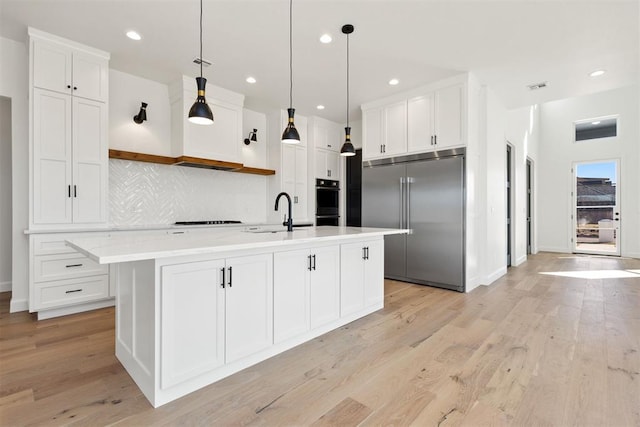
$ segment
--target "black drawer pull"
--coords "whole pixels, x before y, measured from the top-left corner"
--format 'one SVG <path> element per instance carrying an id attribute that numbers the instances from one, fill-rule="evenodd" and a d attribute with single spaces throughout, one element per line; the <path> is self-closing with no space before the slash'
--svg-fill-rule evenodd
<path id="1" fill-rule="evenodd" d="M 82 289 L 74 289 L 76 290 L 71 290 L 64 292 L 67 294 L 78 292 L 82 292 Z"/>
<path id="2" fill-rule="evenodd" d="M 71 265 L 66 265 L 66 268 L 80 267 L 84 265 L 82 264 L 69 264 Z"/>
<path id="3" fill-rule="evenodd" d="M 228 286 L 231 287 L 232 287 L 232 266 L 228 267 L 229 278 L 228 282 Z"/>

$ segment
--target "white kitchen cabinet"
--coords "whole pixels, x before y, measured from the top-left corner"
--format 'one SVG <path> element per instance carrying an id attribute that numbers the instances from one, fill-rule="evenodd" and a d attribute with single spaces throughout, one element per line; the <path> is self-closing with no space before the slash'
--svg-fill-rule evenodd
<path id="1" fill-rule="evenodd" d="M 242 141 L 242 112 L 245 96 L 207 83 L 206 98 L 214 117 L 214 122 L 210 125 L 202 125 L 191 123 L 188 119 L 188 113 L 197 96 L 197 91 L 195 78 L 184 76 L 169 86 L 172 124 L 171 128 L 172 136 L 172 151 L 175 156 L 185 156 L 232 162 L 238 162 L 240 158 L 240 145 Z"/>
<path id="2" fill-rule="evenodd" d="M 340 253 L 338 245 L 282 252 L 275 252 L 274 257 L 274 343 L 279 343 L 336 320 L 340 317 L 339 300 L 340 295 L 339 290 L 340 282 L 339 271 Z"/>
<path id="3" fill-rule="evenodd" d="M 467 84 L 457 78 L 453 84 L 451 80 L 406 93 L 406 98 L 398 100 L 403 96 L 395 96 L 387 101 L 381 100 L 363 106 L 363 159 L 366 160 L 447 149 L 466 145 L 466 117 L 467 105 L 466 98 Z"/>
<path id="4" fill-rule="evenodd" d="M 341 246 L 340 270 L 341 292 L 340 315 L 345 316 L 355 313 L 363 309 L 383 302 L 383 282 L 384 250 L 383 241 L 377 240 L 343 244 Z"/>
<path id="5" fill-rule="evenodd" d="M 332 151 L 338 153 L 340 150 L 343 138 L 341 125 L 316 116 L 313 116 L 308 119 L 308 133 L 309 140 L 316 149 L 320 149 Z"/>
<path id="6" fill-rule="evenodd" d="M 107 106 L 103 103 L 40 89 L 34 89 L 32 130 L 33 134 L 32 223 L 36 225 L 65 224 L 96 224 L 107 223 L 107 184 L 108 177 Z"/>
<path id="7" fill-rule="evenodd" d="M 166 389 L 179 383 L 207 372 L 224 364 L 225 360 L 225 289 L 221 284 L 225 264 L 224 259 L 180 264 L 162 267 L 161 299 L 162 309 L 161 326 L 161 350 L 163 357 L 163 362 L 160 367 L 161 371 L 161 388 Z"/>
<path id="8" fill-rule="evenodd" d="M 39 88 L 89 99 L 106 102 L 108 98 L 108 66 L 109 56 L 94 49 L 73 47 L 71 43 L 60 43 L 56 41 L 39 38 L 43 36 L 49 38 L 50 36 L 29 28 L 29 33 L 32 39 L 33 86 Z"/>
<path id="9" fill-rule="evenodd" d="M 276 171 L 276 175 L 270 179 L 268 205 L 269 221 L 281 223 L 287 211 L 287 205 L 285 200 L 281 200 L 279 212 L 275 212 L 272 207 L 278 194 L 284 191 L 291 197 L 293 205 L 292 210 L 294 222 L 309 222 L 310 199 L 309 179 L 307 135 L 307 119 L 303 116 L 295 115 L 295 123 L 301 139 L 300 144 L 281 144 L 280 138 L 287 121 L 287 114 L 283 110 L 269 116 L 268 152 L 269 160 L 269 167 Z"/>
<path id="10" fill-rule="evenodd" d="M 316 149 L 315 154 L 315 160 L 316 164 L 315 171 L 315 177 L 321 179 L 340 180 L 340 157 L 338 153 L 331 151 L 320 149 Z"/>
<path id="11" fill-rule="evenodd" d="M 406 100 L 402 100 L 363 113 L 364 140 L 363 147 L 363 158 L 368 159 L 392 156 L 405 153 L 407 149 L 407 104 Z"/>

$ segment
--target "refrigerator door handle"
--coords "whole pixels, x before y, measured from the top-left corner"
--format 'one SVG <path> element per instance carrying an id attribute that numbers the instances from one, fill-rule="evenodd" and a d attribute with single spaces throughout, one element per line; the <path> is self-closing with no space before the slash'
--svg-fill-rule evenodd
<path id="1" fill-rule="evenodd" d="M 405 208 L 404 210 L 405 204 L 405 177 L 400 177 L 400 202 L 399 207 L 400 211 L 399 222 L 399 227 L 400 229 L 404 228 L 405 212 Z"/>
<path id="2" fill-rule="evenodd" d="M 411 184 L 415 182 L 415 179 L 412 177 L 407 177 L 406 182 L 407 183 L 406 190 L 406 206 L 405 210 L 406 218 L 405 217 L 406 224 L 405 228 L 409 228 L 409 235 L 413 234 L 410 210 L 411 212 Z"/>

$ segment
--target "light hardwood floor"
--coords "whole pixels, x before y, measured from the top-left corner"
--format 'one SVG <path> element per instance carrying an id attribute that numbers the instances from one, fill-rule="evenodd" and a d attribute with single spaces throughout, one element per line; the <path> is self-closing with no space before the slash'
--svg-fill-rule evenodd
<path id="1" fill-rule="evenodd" d="M 463 294 L 387 280 L 384 309 L 180 399 L 154 410 L 114 357 L 114 312 L 113 308 L 37 322 L 29 313 L 8 314 L 8 293 L 0 294 L 0 425 L 204 425 L 344 425 L 401 425 L 434 426 L 469 425 L 640 426 L 640 277 L 588 279 L 545 274 L 541 272 L 595 271 L 634 270 L 640 274 L 640 260 L 539 253 L 491 285 Z"/>

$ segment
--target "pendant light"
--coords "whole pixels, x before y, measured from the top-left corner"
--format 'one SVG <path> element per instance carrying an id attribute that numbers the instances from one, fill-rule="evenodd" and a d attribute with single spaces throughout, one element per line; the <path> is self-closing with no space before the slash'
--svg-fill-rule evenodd
<path id="1" fill-rule="evenodd" d="M 199 58 L 200 62 L 200 77 L 196 77 L 197 91 L 197 98 L 189 111 L 188 118 L 190 122 L 197 124 L 209 125 L 213 123 L 213 114 L 205 98 L 206 78 L 203 77 L 203 64 L 202 47 L 203 33 L 202 29 L 203 11 L 203 0 L 200 0 L 200 54 Z"/>
<path id="2" fill-rule="evenodd" d="M 289 13 L 290 11 L 289 40 L 289 50 L 290 80 L 290 99 L 289 108 L 287 109 L 288 115 L 288 123 L 282 135 L 281 142 L 287 144 L 295 144 L 300 143 L 300 137 L 294 123 L 294 116 L 295 110 L 292 105 L 293 72 L 292 59 L 292 0 L 290 0 L 290 6 Z"/>
<path id="3" fill-rule="evenodd" d="M 345 141 L 342 146 L 340 151 L 340 155 L 345 157 L 350 156 L 355 156 L 356 153 L 355 148 L 351 142 L 351 134 L 350 136 L 351 129 L 349 125 L 349 34 L 353 33 L 354 29 L 354 25 L 347 24 L 342 27 L 342 31 L 346 36 L 347 41 L 346 72 L 346 86 L 347 90 L 346 105 L 346 114 Z"/>

